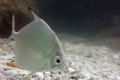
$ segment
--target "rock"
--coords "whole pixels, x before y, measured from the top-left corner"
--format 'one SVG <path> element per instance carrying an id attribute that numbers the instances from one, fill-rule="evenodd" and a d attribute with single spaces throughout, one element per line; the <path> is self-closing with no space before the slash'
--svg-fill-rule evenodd
<path id="1" fill-rule="evenodd" d="M 34 74 L 37 74 L 39 78 L 44 79 L 44 74 L 40 72 L 38 72 Z"/>
<path id="2" fill-rule="evenodd" d="M 120 80 L 120 76 L 116 76 L 117 79 Z"/>
<path id="3" fill-rule="evenodd" d="M 43 73 L 47 76 L 50 76 L 52 74 L 49 72 L 45 72 Z"/>
<path id="4" fill-rule="evenodd" d="M 119 59 L 119 56 L 116 54 L 115 54 L 112 56 L 116 59 Z"/>
<path id="5" fill-rule="evenodd" d="M 85 77 L 90 78 L 91 74 L 91 72 L 90 74 L 87 70 L 83 69 L 79 72 L 79 77 L 83 78 L 87 78 Z"/>
<path id="6" fill-rule="evenodd" d="M 62 77 L 62 75 L 58 74 L 56 74 L 55 77 L 55 79 L 61 79 Z"/>
<path id="7" fill-rule="evenodd" d="M 78 80 L 79 76 L 75 75 L 73 75 L 72 77 L 71 75 L 71 79 L 76 80 Z"/>
<path id="8" fill-rule="evenodd" d="M 71 69 L 73 68 L 68 68 L 68 72 L 71 73 L 75 72 L 77 70 Z"/>
<path id="9" fill-rule="evenodd" d="M 18 72 L 14 70 L 9 70 L 2 72 L 7 75 L 12 75 L 13 76 L 18 74 Z"/>
<path id="10" fill-rule="evenodd" d="M 4 70 L 0 64 L 0 73 L 4 71 Z"/>
<path id="11" fill-rule="evenodd" d="M 44 80 L 44 79 L 39 77 L 35 80 Z M 49 80 L 51 79 L 46 79 Z"/>
<path id="12" fill-rule="evenodd" d="M 19 75 L 14 76 L 17 78 L 15 79 L 22 79 L 23 77 Z"/>
<path id="13" fill-rule="evenodd" d="M 4 76 L 1 72 L 0 75 L 0 77 L 3 77 Z"/>
<path id="14" fill-rule="evenodd" d="M 51 74 L 57 74 L 59 72 L 57 71 L 51 71 Z"/>
<path id="15" fill-rule="evenodd" d="M 29 78 L 29 77 L 25 77 L 20 80 L 34 80 Z"/>

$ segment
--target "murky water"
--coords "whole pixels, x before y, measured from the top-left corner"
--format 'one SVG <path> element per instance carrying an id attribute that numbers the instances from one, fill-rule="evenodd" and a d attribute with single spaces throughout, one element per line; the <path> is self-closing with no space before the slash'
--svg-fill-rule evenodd
<path id="1" fill-rule="evenodd" d="M 12 79 L 19 80 L 27 79 L 34 80 L 44 80 L 42 79 L 51 80 L 120 80 L 120 10 L 119 12 L 120 6 L 120 2 L 118 1 L 107 1 L 103 0 L 99 1 L 77 0 L 73 1 L 73 0 L 31 0 L 18 1 L 12 0 L 11 2 L 7 0 L 3 1 L 0 1 L 0 34 L 1 39 L 0 40 L 0 80 Z M 65 57 L 71 61 L 68 68 L 63 72 L 58 71 L 44 72 L 39 72 L 28 78 L 26 76 L 28 73 L 28 71 L 22 70 L 15 68 L 10 67 L 5 63 L 12 61 L 14 61 L 15 57 L 14 52 L 14 41 L 9 41 L 5 44 L 3 38 L 7 38 L 10 36 L 12 28 L 11 26 L 12 20 L 12 16 L 14 13 L 16 20 L 15 19 L 16 24 L 15 28 L 17 32 L 18 31 L 27 24 L 31 22 L 33 18 L 27 7 L 31 7 L 37 15 L 41 18 L 46 21 L 51 28 L 57 35 L 67 56 Z"/>

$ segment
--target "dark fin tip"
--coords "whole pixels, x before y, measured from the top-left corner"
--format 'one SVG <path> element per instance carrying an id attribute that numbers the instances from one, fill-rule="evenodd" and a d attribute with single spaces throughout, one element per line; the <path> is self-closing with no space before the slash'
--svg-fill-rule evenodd
<path id="1" fill-rule="evenodd" d="M 29 6 L 28 9 L 28 10 L 32 10 L 33 11 Z"/>
<path id="2" fill-rule="evenodd" d="M 28 7 L 28 11 L 29 10 L 35 13 L 36 14 L 35 12 L 32 8 Z"/>
<path id="3" fill-rule="evenodd" d="M 32 8 L 28 7 L 28 10 L 33 11 L 35 14 L 35 12 Z"/>

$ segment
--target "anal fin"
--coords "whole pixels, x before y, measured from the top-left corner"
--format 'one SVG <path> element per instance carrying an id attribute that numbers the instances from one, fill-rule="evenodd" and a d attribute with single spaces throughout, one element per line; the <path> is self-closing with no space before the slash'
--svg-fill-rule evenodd
<path id="1" fill-rule="evenodd" d="M 27 77 L 31 77 L 34 73 L 30 72 L 27 76 Z"/>

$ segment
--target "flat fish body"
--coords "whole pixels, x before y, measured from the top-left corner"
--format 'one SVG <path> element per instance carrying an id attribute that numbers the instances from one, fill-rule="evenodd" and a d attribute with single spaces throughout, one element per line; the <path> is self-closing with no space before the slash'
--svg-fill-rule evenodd
<path id="1" fill-rule="evenodd" d="M 34 16 L 34 20 L 30 23 L 21 29 L 20 31 L 16 32 L 14 30 L 14 23 L 15 25 L 14 19 L 14 15 L 13 18 L 13 29 L 11 37 L 13 37 L 15 40 L 15 57 L 16 55 L 15 61 L 15 65 L 22 69 L 28 70 L 33 72 L 42 71 L 46 71 L 51 70 L 55 68 L 57 68 L 59 69 L 65 66 L 66 59 L 65 58 L 65 54 L 61 45 L 56 35 L 51 29 L 46 22 L 41 19 L 31 10 L 31 11 Z"/>

